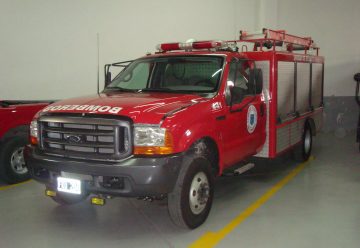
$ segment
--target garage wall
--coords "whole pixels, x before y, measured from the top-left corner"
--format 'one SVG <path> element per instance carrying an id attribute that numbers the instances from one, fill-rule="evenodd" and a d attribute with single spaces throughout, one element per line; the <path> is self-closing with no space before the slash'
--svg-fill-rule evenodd
<path id="1" fill-rule="evenodd" d="M 335 1 L 319 0 L 305 0 L 301 1 L 289 0 L 271 0 L 278 5 L 276 12 L 278 28 L 282 28 L 301 35 L 311 35 L 321 48 L 320 52 L 325 58 L 325 85 L 324 94 L 325 114 L 324 131 L 335 131 L 335 134 L 340 137 L 346 135 L 348 130 L 356 129 L 359 109 L 354 99 L 355 89 L 356 84 L 352 76 L 360 70 L 360 0 L 354 0 Z"/>
<path id="2" fill-rule="evenodd" d="M 321 48 L 320 53 L 326 58 L 325 77 L 326 82 L 325 93 L 326 96 L 336 95 L 337 96 L 350 96 L 354 95 L 355 87 L 355 82 L 352 77 L 356 72 L 360 72 L 360 1 L 356 0 L 333 1 L 323 0 L 305 0 L 301 1 L 289 0 L 278 0 L 277 19 L 278 28 L 283 28 L 297 34 L 304 35 L 311 35 Z"/>
<path id="3" fill-rule="evenodd" d="M 354 94 L 355 83 L 352 78 L 354 73 L 360 71 L 359 21 L 360 1 L 356 0 L 333 1 L 321 0 L 305 0 L 301 2 L 293 0 L 227 0 L 223 1 L 207 0 L 194 1 L 184 0 L 180 2 L 173 0 L 138 1 L 112 0 L 105 1 L 95 0 L 51 0 L 33 0 L 29 1 L 15 0 L 1 0 L 0 27 L 1 32 L 0 47 L 0 99 L 58 99 L 96 92 L 97 49 L 96 34 L 100 35 L 100 64 L 102 73 L 102 66 L 107 63 L 135 58 L 144 54 L 148 51 L 153 52 L 156 44 L 166 41 L 183 41 L 189 38 L 206 39 L 228 39 L 237 38 L 239 29 L 253 30 L 268 27 L 285 29 L 292 33 L 302 35 L 311 35 L 321 48 L 321 54 L 326 57 L 325 86 L 325 95 L 350 96 Z"/>
<path id="4" fill-rule="evenodd" d="M 360 18 L 360 1 L 356 0 L 333 1 L 321 0 L 304 0 L 300 2 L 293 0 L 202 0 L 195 1 L 189 0 L 178 1 L 168 0 L 141 1 L 137 0 L 28 0 L 0 0 L 0 99 L 16 100 L 21 99 L 35 100 L 40 99 L 60 99 L 96 93 L 97 63 L 97 32 L 100 37 L 100 82 L 103 82 L 103 64 L 136 58 L 143 55 L 148 51 L 154 52 L 157 43 L 173 41 L 184 41 L 190 38 L 201 39 L 237 39 L 239 30 L 256 30 L 266 27 L 287 30 L 291 33 L 304 36 L 311 35 L 321 48 L 320 52 L 326 58 L 325 77 L 325 107 L 328 129 L 341 128 L 354 129 L 356 125 L 358 108 L 353 98 L 355 87 L 353 76 L 356 72 L 360 72 Z"/>
<path id="5" fill-rule="evenodd" d="M 0 13 L 0 28 L 1 32 L 0 45 L 0 99 L 14 100 L 19 99 L 62 99 L 96 92 L 97 64 L 97 32 L 100 37 L 100 68 L 101 83 L 103 79 L 103 64 L 131 59 L 144 55 L 147 51 L 154 52 L 158 43 L 170 41 L 184 41 L 190 38 L 201 39 L 232 39 L 238 36 L 238 29 L 253 29 L 256 23 L 256 10 L 259 6 L 259 1 L 246 0 L 201 0 L 197 1 L 187 0 L 180 1 L 168 0 L 141 1 L 137 0 L 31 0 L 27 1 L 19 0 L 0 0 L 1 4 Z"/>

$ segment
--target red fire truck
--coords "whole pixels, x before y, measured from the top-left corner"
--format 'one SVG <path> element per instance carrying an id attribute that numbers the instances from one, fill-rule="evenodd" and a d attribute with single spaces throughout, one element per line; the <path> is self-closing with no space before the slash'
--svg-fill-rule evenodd
<path id="1" fill-rule="evenodd" d="M 29 179 L 29 174 L 23 156 L 24 146 L 29 143 L 29 125 L 34 115 L 40 110 L 49 104 L 49 101 L 18 101 L 0 100 L 0 178 L 7 183 L 17 183 Z"/>
<path id="2" fill-rule="evenodd" d="M 31 124 L 31 144 L 27 150 L 27 161 L 33 177 L 46 185 L 46 194 L 60 204 L 72 204 L 85 199 L 92 193 L 92 204 L 104 205 L 105 199 L 116 196 L 137 197 L 148 199 L 167 198 L 170 217 L 177 225 L 195 229 L 207 219 L 213 200 L 214 179 L 228 169 L 253 156 L 272 159 L 287 151 L 293 151 L 298 159 L 305 160 L 309 158 L 312 148 L 312 138 L 321 125 L 323 108 L 323 82 L 324 58 L 318 55 L 319 49 L 311 39 L 291 35 L 282 30 L 263 29 L 259 32 L 251 33 L 241 32 L 240 40 L 222 41 L 195 41 L 159 44 L 157 52 L 138 59 L 105 66 L 105 89 L 98 95 L 65 100 L 52 104 L 37 114 Z M 124 69 L 112 79 L 111 72 L 114 67 Z M 244 171 L 250 166 L 246 165 L 239 171 Z"/>

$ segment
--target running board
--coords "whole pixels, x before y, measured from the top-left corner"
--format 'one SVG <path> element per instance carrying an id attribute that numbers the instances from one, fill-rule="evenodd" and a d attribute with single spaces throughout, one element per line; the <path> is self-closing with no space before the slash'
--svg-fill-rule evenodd
<path id="1" fill-rule="evenodd" d="M 236 169 L 232 172 L 227 173 L 223 173 L 222 176 L 236 176 L 246 172 L 247 171 L 253 168 L 256 165 L 253 163 L 249 163 L 247 164 L 246 164 Z"/>

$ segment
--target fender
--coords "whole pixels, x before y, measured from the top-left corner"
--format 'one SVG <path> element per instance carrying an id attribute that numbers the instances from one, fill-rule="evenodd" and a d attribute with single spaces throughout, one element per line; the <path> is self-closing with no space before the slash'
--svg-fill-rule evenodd
<path id="1" fill-rule="evenodd" d="M 221 135 L 220 135 L 214 130 L 205 130 L 199 125 L 195 126 L 192 126 L 192 128 L 187 130 L 195 134 L 193 135 L 188 135 L 190 136 L 185 135 L 180 139 L 181 147 L 180 147 L 182 151 L 188 151 L 194 143 L 195 143 L 199 140 L 206 139 L 211 139 L 214 143 L 217 149 L 218 153 L 218 175 L 222 175 L 223 166 L 222 157 L 223 151 L 222 153 L 221 139 Z"/>
<path id="2" fill-rule="evenodd" d="M 221 172 L 223 167 L 222 158 L 223 153 L 222 148 L 222 138 L 221 134 L 218 130 L 218 125 L 220 124 L 216 120 L 216 116 L 218 116 L 220 112 L 213 112 L 210 116 L 208 111 L 211 107 L 214 101 L 208 101 L 187 107 L 187 111 L 181 111 L 174 114 L 172 118 L 165 119 L 163 126 L 167 128 L 171 129 L 174 137 L 175 152 L 184 152 L 188 151 L 193 144 L 197 141 L 201 139 L 207 138 L 212 140 L 216 144 L 218 152 L 219 158 L 219 172 Z M 202 112 L 206 112 L 203 115 Z M 174 130 L 174 125 L 176 127 Z"/>
<path id="3" fill-rule="evenodd" d="M 179 141 L 178 146 L 179 150 L 184 151 L 188 150 L 191 146 L 192 144 L 198 140 L 206 137 L 210 138 L 215 141 L 218 147 L 219 150 L 221 146 L 218 145 L 221 139 L 220 135 L 216 132 L 215 127 L 211 125 L 207 125 L 207 127 L 204 127 L 203 123 L 198 123 L 194 125 L 193 125 L 184 131 L 182 136 Z"/>
<path id="4" fill-rule="evenodd" d="M 13 129 L 17 132 L 19 132 L 18 131 L 17 127 L 21 128 L 18 130 L 24 130 L 24 127 L 19 126 L 28 126 L 36 113 L 48 104 L 46 103 L 35 103 L 37 104 L 29 105 L 12 105 L 8 107 L 0 109 L 0 119 L 5 121 L 1 122 L 0 129 L 0 139 Z M 27 132 L 26 129 L 25 132 Z M 11 133 L 10 136 L 12 135 Z"/>
<path id="5" fill-rule="evenodd" d="M 7 131 L 0 139 L 0 144 L 4 142 L 6 140 L 15 136 L 20 135 L 29 135 L 29 126 L 27 125 L 21 125 L 16 127 L 15 127 L 8 130 Z"/>
<path id="6" fill-rule="evenodd" d="M 15 136 L 21 135 L 22 136 L 28 136 L 29 134 L 29 126 L 25 125 L 21 125 L 14 128 L 9 129 L 0 139 L 0 150 L 1 152 L 4 143 L 8 140 L 14 137 Z"/>

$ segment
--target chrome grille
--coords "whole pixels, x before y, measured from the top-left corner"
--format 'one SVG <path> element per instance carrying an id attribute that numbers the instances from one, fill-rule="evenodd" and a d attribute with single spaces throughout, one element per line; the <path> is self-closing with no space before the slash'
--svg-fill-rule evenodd
<path id="1" fill-rule="evenodd" d="M 74 158 L 98 160 L 116 160 L 124 158 L 131 154 L 130 124 L 129 121 L 82 117 L 45 116 L 39 118 L 40 140 L 40 146 L 43 151 L 48 154 L 59 156 Z"/>

